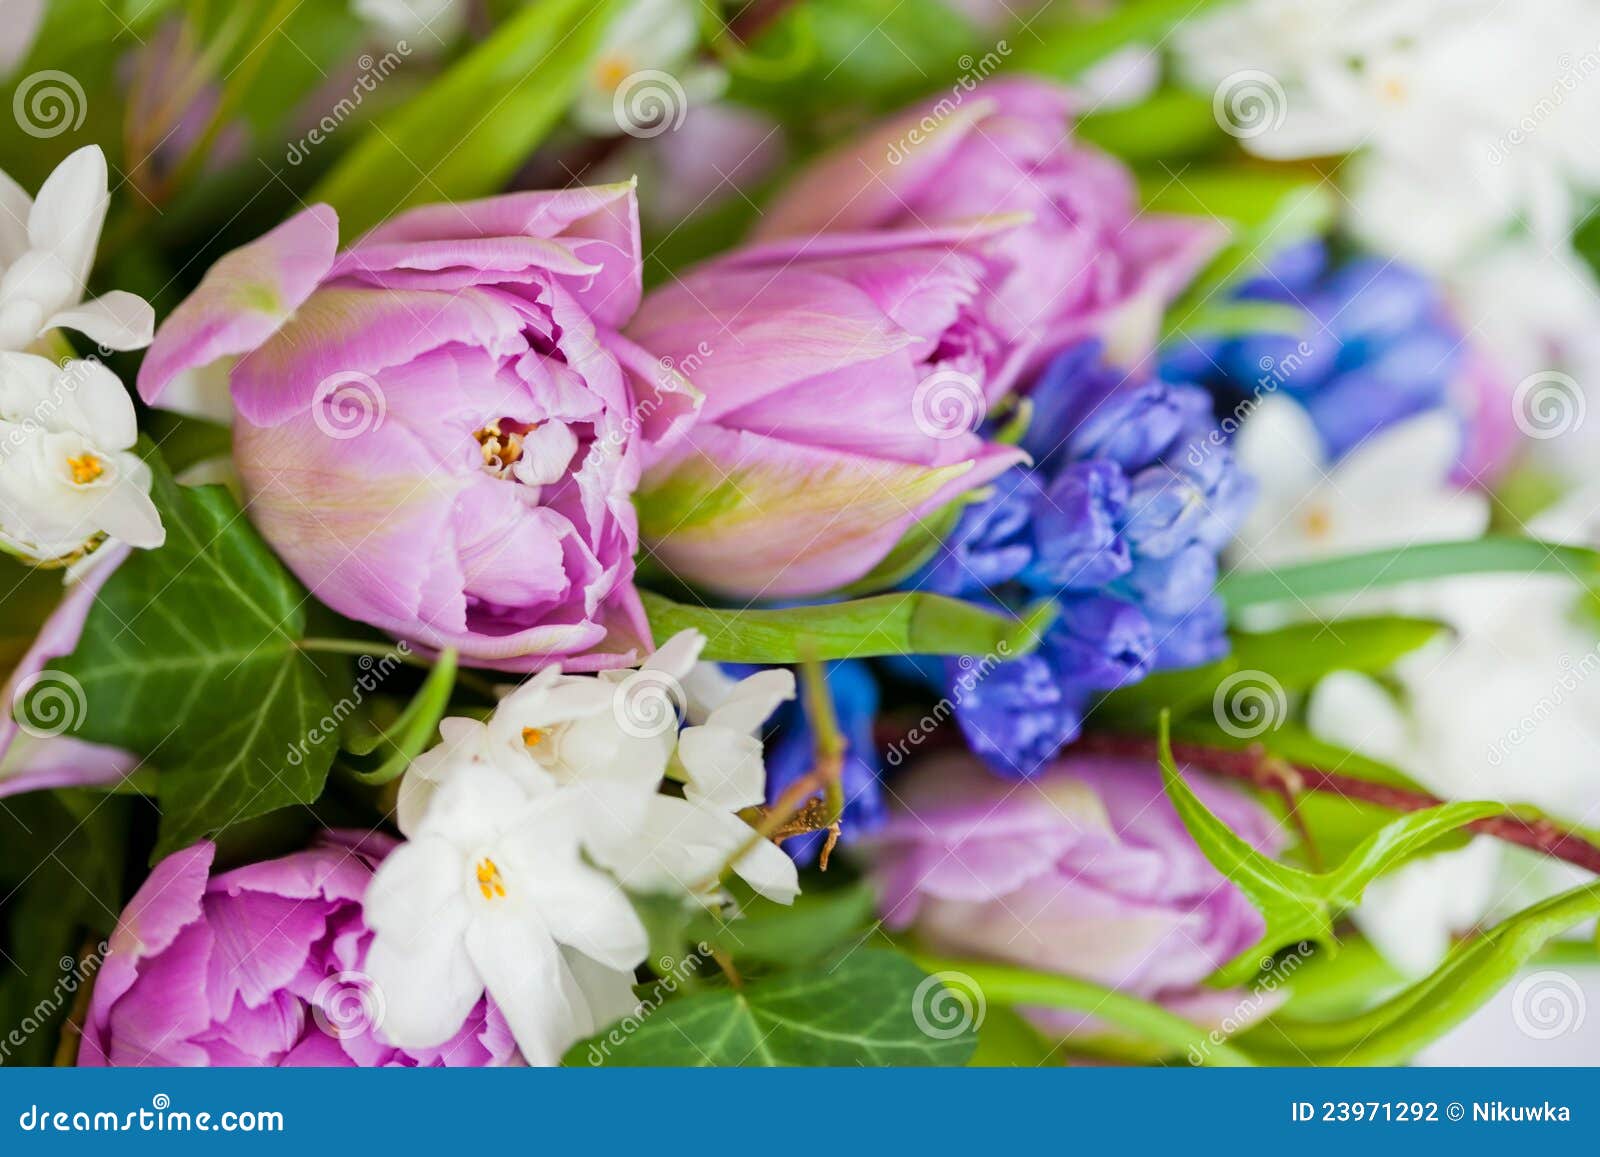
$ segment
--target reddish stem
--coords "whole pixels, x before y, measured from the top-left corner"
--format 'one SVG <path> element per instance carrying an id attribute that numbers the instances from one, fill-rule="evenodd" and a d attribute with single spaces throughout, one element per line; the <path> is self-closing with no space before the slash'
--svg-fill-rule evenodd
<path id="1" fill-rule="evenodd" d="M 1243 780 L 1268 790 L 1282 791 L 1284 770 L 1291 772 L 1305 789 L 1336 793 L 1350 799 L 1370 803 L 1399 812 L 1415 812 L 1446 802 L 1427 794 L 1329 772 L 1319 768 L 1269 757 L 1262 748 L 1228 749 L 1176 741 L 1171 744 L 1174 760 L 1214 775 Z M 1600 875 L 1600 848 L 1581 836 L 1547 819 L 1530 819 L 1509 814 L 1473 821 L 1468 829 L 1547 854 Z M 1095 732 L 1082 737 L 1070 751 L 1155 760 L 1159 753 L 1157 740 L 1148 737 Z"/>

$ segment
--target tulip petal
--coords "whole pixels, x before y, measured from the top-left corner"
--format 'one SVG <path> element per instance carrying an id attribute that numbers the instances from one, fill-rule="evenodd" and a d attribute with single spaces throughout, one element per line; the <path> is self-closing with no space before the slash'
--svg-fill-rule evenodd
<path id="1" fill-rule="evenodd" d="M 314 290 L 332 265 L 337 246 L 338 221 L 333 209 L 321 204 L 301 212 L 255 241 L 218 260 L 195 291 L 165 320 L 140 369 L 138 379 L 140 395 L 154 405 L 172 379 L 183 370 L 200 368 L 222 357 L 252 351 L 277 332 Z"/>
<path id="2" fill-rule="evenodd" d="M 678 575 L 715 590 L 743 596 L 781 597 L 820 594 L 861 578 L 885 556 L 916 521 L 966 491 L 986 483 L 1025 456 L 1013 447 L 980 447 L 975 438 L 968 440 L 966 459 L 943 466 L 928 467 L 795 445 L 756 434 L 703 425 L 691 433 L 686 450 L 664 465 L 638 496 L 643 531 L 659 559 Z"/>

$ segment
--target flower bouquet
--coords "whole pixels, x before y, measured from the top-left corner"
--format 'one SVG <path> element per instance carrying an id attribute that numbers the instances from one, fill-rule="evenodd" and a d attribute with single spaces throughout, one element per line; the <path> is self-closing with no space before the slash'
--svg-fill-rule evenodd
<path id="1" fill-rule="evenodd" d="M 1600 367 L 1598 95 L 1595 4 L 1320 0 L 723 0 L 246 0 L 233 4 L 12 0 L 0 37 L 0 564 L 6 679 L 0 774 L 0 1063 L 89 1066 L 1316 1065 L 1600 1061 L 1583 1014 L 1596 977 L 1600 855 L 1600 528 L 1586 390 Z"/>

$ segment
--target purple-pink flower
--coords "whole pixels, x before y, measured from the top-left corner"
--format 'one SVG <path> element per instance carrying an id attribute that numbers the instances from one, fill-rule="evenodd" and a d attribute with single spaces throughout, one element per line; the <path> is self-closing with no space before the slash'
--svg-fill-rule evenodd
<path id="1" fill-rule="evenodd" d="M 1154 346 L 1164 309 L 1222 243 L 1225 231 L 1216 221 L 1139 212 L 1133 177 L 1119 161 L 1072 138 L 1073 96 L 1068 90 L 1040 80 L 1005 75 L 917 106 L 814 162 L 780 193 L 759 224 L 757 238 L 768 239 L 839 231 L 920 229 L 941 225 L 978 226 L 997 217 L 1022 216 L 1024 227 L 994 235 L 989 248 L 1003 263 L 994 288 L 999 305 L 995 315 L 1010 341 L 1029 348 L 1032 367 L 1074 341 L 1098 337 L 1122 363 L 1138 361 Z"/>
<path id="2" fill-rule="evenodd" d="M 983 245 L 995 230 L 906 231 L 833 236 L 741 249 L 686 273 L 646 297 L 627 334 L 691 380 L 705 400 L 693 429 L 647 472 L 638 499 L 644 535 L 656 557 L 678 575 L 706 587 L 742 597 L 813 596 L 858 580 L 871 571 L 918 521 L 991 479 L 1024 456 L 1013 447 L 988 444 L 975 432 L 991 400 L 1007 389 L 1018 369 L 1017 353 L 995 321 L 991 285 L 995 264 Z"/>
<path id="3" fill-rule="evenodd" d="M 395 844 L 385 836 L 333 832 L 309 850 L 211 876 L 214 846 L 204 842 L 162 859 L 122 913 L 96 975 L 77 1063 L 86 1066 L 480 1066 L 519 1063 L 512 1035 L 493 1004 L 481 1000 L 452 1039 L 434 1048 L 402 1050 L 382 1038 L 384 996 L 361 971 L 372 935 L 363 922 L 361 900 L 377 864 Z"/>
<path id="4" fill-rule="evenodd" d="M 1102 758 L 1067 758 L 1025 784 L 999 779 L 969 756 L 932 758 L 896 784 L 897 810 L 869 843 L 885 921 L 893 929 L 911 929 L 919 940 L 938 952 L 1002 960 L 1033 969 L 1075 976 L 1161 1003 L 1204 1025 L 1238 1015 L 1240 994 L 1201 986 L 1211 973 L 1260 941 L 1265 923 L 1244 895 L 1206 860 L 1164 795 L 1158 769 L 1148 763 Z M 1190 775 L 1189 781 L 1206 805 L 1252 846 L 1270 854 L 1282 845 L 1273 818 L 1238 791 Z M 1074 1013 L 1026 1009 L 1039 1027 L 1062 1035 L 1090 1024 Z"/>
<path id="5" fill-rule="evenodd" d="M 638 535 L 632 495 L 644 464 L 694 414 L 694 391 L 615 332 L 633 313 L 640 296 L 640 252 L 634 189 L 625 184 L 424 207 L 398 215 L 340 253 L 333 210 L 317 205 L 221 260 L 162 327 L 139 373 L 140 392 L 154 404 L 178 375 L 230 358 L 236 458 L 256 525 L 300 578 L 330 607 L 426 648 L 455 647 L 469 663 L 527 671 L 556 660 L 573 671 L 624 665 L 649 648 L 649 633 L 632 581 Z"/>

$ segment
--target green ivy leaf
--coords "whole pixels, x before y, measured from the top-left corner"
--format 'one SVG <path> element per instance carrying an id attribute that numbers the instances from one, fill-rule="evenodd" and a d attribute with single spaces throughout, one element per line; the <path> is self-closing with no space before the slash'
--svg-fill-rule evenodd
<path id="1" fill-rule="evenodd" d="M 785 609 L 724 610 L 681 604 L 651 592 L 640 592 L 653 633 L 659 640 L 693 627 L 708 638 L 703 658 L 713 661 L 776 664 L 797 663 L 809 657 L 819 660 L 912 654 L 937 655 L 995 655 L 1012 658 L 1031 652 L 1055 615 L 1054 605 L 1042 602 L 1020 620 L 970 603 L 924 592 L 899 592 L 844 602 Z"/>
<path id="2" fill-rule="evenodd" d="M 135 551 L 106 583 L 90 612 L 77 650 L 51 667 L 81 685 L 86 708 L 74 734 L 80 739 L 128 749 L 156 763 L 161 820 L 157 857 L 241 821 L 293 804 L 313 802 L 321 792 L 334 751 L 334 728 L 321 726 L 333 708 L 318 668 L 300 648 L 309 596 L 278 561 L 222 487 L 186 488 L 177 485 L 157 459 L 152 494 L 167 530 L 167 543 L 156 551 Z"/>
<path id="3" fill-rule="evenodd" d="M 1233 572 L 1220 578 L 1216 591 L 1232 612 L 1254 605 L 1290 600 L 1300 601 L 1436 578 L 1488 573 L 1551 574 L 1566 575 L 1582 585 L 1600 582 L 1600 551 L 1511 536 L 1490 536 L 1473 540 L 1419 544 L 1255 571 Z"/>
<path id="4" fill-rule="evenodd" d="M 1206 807 L 1177 771 L 1170 749 L 1168 717 L 1163 715 L 1159 725 L 1160 761 L 1164 786 L 1182 822 L 1212 865 L 1246 894 L 1267 923 L 1262 940 L 1220 969 L 1215 980 L 1222 984 L 1238 983 L 1258 971 L 1261 959 L 1287 945 L 1311 941 L 1334 947 L 1332 925 L 1335 915 L 1358 904 L 1367 886 L 1380 875 L 1470 823 L 1506 812 L 1504 805 L 1492 802 L 1454 802 L 1404 815 L 1381 828 L 1357 846 L 1339 866 L 1326 873 L 1309 872 L 1277 862 L 1258 851 Z"/>
<path id="5" fill-rule="evenodd" d="M 846 887 L 821 891 L 807 890 L 791 905 L 780 905 L 757 897 L 742 905 L 738 917 L 726 921 L 709 912 L 691 923 L 686 934 L 728 954 L 736 960 L 790 966 L 809 962 L 834 950 L 848 938 L 858 934 L 871 920 L 875 903 L 874 891 L 863 881 Z"/>
<path id="6" fill-rule="evenodd" d="M 381 118 L 315 189 L 309 199 L 329 202 L 338 212 L 344 234 L 353 238 L 402 208 L 417 204 L 482 196 L 500 190 L 565 113 L 619 0 L 535 0 L 510 18 L 404 106 Z"/>
<path id="7" fill-rule="evenodd" d="M 1289 1065 L 1336 1065 L 1379 1066 L 1400 1063 L 1456 1026 L 1496 993 L 1553 937 L 1600 914 L 1600 883 L 1587 883 L 1529 907 L 1478 936 L 1457 946 L 1436 971 L 1374 1008 L 1354 1016 L 1332 1020 L 1303 1020 L 1279 1013 L 1253 1028 L 1239 1041 L 1266 1063 Z"/>
<path id="8" fill-rule="evenodd" d="M 970 1025 L 946 1037 L 942 1023 L 934 1023 L 935 1035 L 924 1030 L 929 1002 L 941 999 L 937 984 L 898 951 L 863 948 L 827 965 L 790 971 L 747 984 L 743 989 L 703 992 L 667 1002 L 644 1017 L 633 1031 L 610 1030 L 573 1046 L 564 1059 L 568 1065 L 704 1066 L 887 1065 L 963 1065 L 975 1048 L 976 1036 Z"/>

